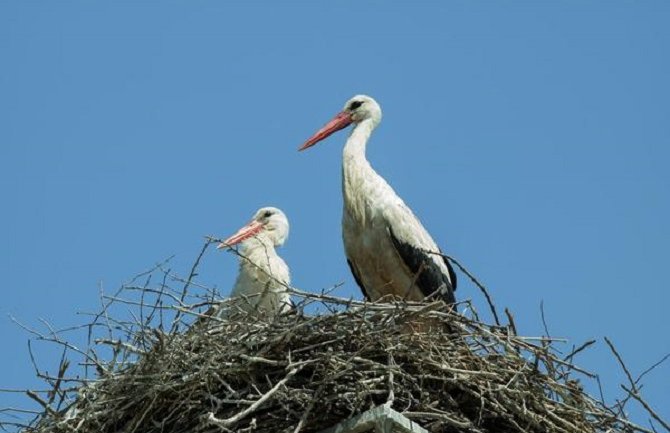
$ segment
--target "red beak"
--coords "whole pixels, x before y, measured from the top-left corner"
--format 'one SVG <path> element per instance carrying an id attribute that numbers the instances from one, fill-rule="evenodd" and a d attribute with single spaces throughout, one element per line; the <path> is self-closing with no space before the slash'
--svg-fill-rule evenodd
<path id="1" fill-rule="evenodd" d="M 351 124 L 352 122 L 351 114 L 343 111 L 339 113 L 330 121 L 303 144 L 298 150 L 301 151 L 310 147 L 329 136 L 335 132 L 344 128 Z"/>
<path id="2" fill-rule="evenodd" d="M 231 247 L 257 234 L 263 229 L 263 225 L 259 222 L 254 220 L 250 222 L 246 225 L 237 231 L 236 233 L 225 240 L 217 246 L 217 249 Z"/>

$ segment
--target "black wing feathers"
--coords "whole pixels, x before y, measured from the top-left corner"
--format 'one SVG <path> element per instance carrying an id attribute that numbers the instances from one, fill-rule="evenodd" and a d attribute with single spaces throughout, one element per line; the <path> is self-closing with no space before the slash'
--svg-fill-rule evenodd
<path id="1" fill-rule="evenodd" d="M 347 263 L 356 282 L 360 288 L 363 294 L 365 299 L 369 301 L 371 299 L 364 286 L 357 270 L 351 260 L 347 259 Z"/>
<path id="2" fill-rule="evenodd" d="M 436 264 L 433 259 L 429 254 L 410 244 L 400 241 L 394 234 L 389 226 L 389 233 L 394 246 L 407 267 L 409 268 L 412 273 L 416 274 L 420 271 L 419 275 L 416 278 L 416 286 L 420 289 L 424 296 L 436 295 L 440 297 L 447 303 L 455 303 L 454 290 L 454 286 L 450 283 L 449 279 Z M 454 275 L 450 265 L 447 263 L 450 276 Z M 443 289 L 438 293 L 434 293 L 441 288 Z"/>
<path id="3" fill-rule="evenodd" d="M 452 288 L 454 292 L 456 291 L 457 287 L 457 277 L 455 272 L 448 258 L 443 255 L 441 256 L 448 269 L 450 280 L 452 284 Z M 442 253 L 441 250 L 440 253 Z"/>

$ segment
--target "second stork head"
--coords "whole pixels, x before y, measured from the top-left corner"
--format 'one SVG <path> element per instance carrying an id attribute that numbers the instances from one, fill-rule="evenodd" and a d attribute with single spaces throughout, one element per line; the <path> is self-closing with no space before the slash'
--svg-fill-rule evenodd
<path id="1" fill-rule="evenodd" d="M 246 241 L 252 239 L 275 246 L 282 246 L 288 237 L 289 231 L 289 224 L 286 215 L 279 209 L 275 207 L 264 207 L 259 209 L 248 223 L 231 236 L 218 245 L 217 248 L 228 248 Z"/>

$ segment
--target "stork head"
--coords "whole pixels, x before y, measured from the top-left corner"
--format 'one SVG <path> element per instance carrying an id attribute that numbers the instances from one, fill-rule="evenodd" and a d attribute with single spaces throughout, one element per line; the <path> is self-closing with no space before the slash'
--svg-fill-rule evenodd
<path id="1" fill-rule="evenodd" d="M 344 128 L 353 123 L 356 124 L 366 121 L 372 122 L 372 128 L 376 127 L 380 123 L 382 116 L 382 112 L 380 106 L 372 97 L 365 95 L 356 95 L 347 101 L 342 111 L 339 113 L 329 122 L 305 142 L 298 150 L 301 151 L 310 147 L 323 140 L 335 132 Z"/>
<path id="2" fill-rule="evenodd" d="M 282 246 L 288 237 L 289 231 L 289 225 L 288 220 L 284 213 L 279 209 L 275 207 L 263 207 L 256 212 L 250 222 L 241 228 L 234 234 L 217 246 L 218 249 L 231 247 L 253 237 L 267 239 L 275 246 Z"/>

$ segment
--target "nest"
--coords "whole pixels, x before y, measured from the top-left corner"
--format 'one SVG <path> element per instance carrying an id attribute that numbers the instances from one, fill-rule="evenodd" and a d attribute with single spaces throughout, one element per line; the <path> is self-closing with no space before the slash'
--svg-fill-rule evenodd
<path id="1" fill-rule="evenodd" d="M 633 431 L 629 423 L 583 392 L 577 381 L 567 378 L 578 369 L 553 355 L 550 344 L 535 345 L 528 339 L 510 334 L 509 329 L 489 326 L 454 312 L 442 303 L 427 304 L 374 304 L 352 307 L 326 315 L 285 314 L 268 321 L 242 314 L 226 319 L 208 318 L 185 332 L 171 335 L 152 330 L 153 346 L 146 352 L 129 345 L 118 347 L 141 356 L 120 371 L 110 372 L 78 390 L 78 400 L 66 410 L 45 414 L 32 431 L 41 432 L 210 432 L 225 431 L 248 432 L 316 432 L 378 405 L 388 405 L 433 432 L 568 432 Z"/>
<path id="2" fill-rule="evenodd" d="M 45 409 L 24 430 L 32 432 L 175 432 L 284 432 L 303 433 L 318 432 L 377 406 L 391 408 L 431 432 L 553 433 L 649 431 L 626 420 L 620 407 L 607 407 L 604 402 L 585 394 L 579 380 L 594 377 L 571 363 L 574 353 L 560 356 L 553 339 L 517 336 L 513 327 L 484 324 L 468 302 L 458 305 L 459 312 L 443 303 L 363 303 L 327 295 L 293 291 L 296 299 L 302 299 L 294 311 L 268 319 L 242 313 L 220 318 L 201 313 L 211 301 L 186 304 L 185 294 L 195 272 L 186 280 L 176 279 L 165 270 L 158 290 L 147 282 L 141 286 L 127 285 L 122 292 L 135 291 L 135 301 L 124 300 L 120 293 L 105 297 L 109 302 L 93 322 L 104 325 L 106 337 L 93 340 L 93 347 L 105 346 L 110 352 L 105 362 L 97 351 L 78 352 L 97 371 L 92 379 L 67 379 L 68 363 L 62 359 L 58 377 L 47 378 L 53 389 L 43 396 L 32 395 Z M 108 307 L 111 302 L 122 302 L 136 310 L 132 320 L 113 319 Z M 167 288 L 166 278 L 184 283 L 183 291 Z M 124 338 L 110 338 L 112 332 L 121 330 Z M 74 382 L 76 386 L 67 389 L 64 384 Z"/>

